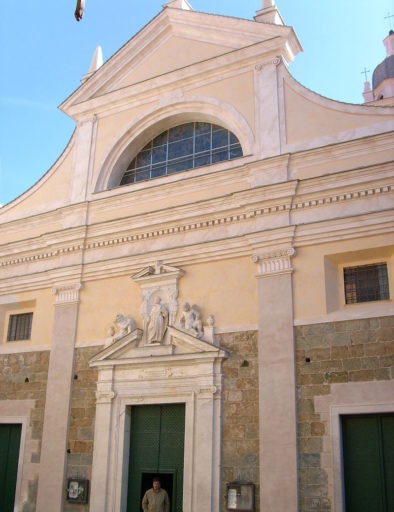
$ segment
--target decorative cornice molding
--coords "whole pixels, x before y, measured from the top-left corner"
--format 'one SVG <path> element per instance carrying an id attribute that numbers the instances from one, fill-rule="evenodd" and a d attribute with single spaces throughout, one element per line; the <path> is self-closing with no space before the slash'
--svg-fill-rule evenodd
<path id="1" fill-rule="evenodd" d="M 85 248 L 83 243 L 78 244 L 74 244 L 55 249 L 51 251 L 42 252 L 38 252 L 34 254 L 17 257 L 13 259 L 5 259 L 2 261 L 0 261 L 0 267 L 4 267 L 14 265 L 33 262 L 37 261 L 66 255 L 68 254 L 82 251 Z"/>
<path id="2" fill-rule="evenodd" d="M 56 297 L 55 305 L 63 305 L 77 303 L 79 302 L 79 292 L 82 287 L 82 283 L 74 283 L 70 284 L 55 286 L 51 289 Z"/>
<path id="3" fill-rule="evenodd" d="M 291 265 L 291 259 L 295 254 L 295 249 L 292 247 L 283 249 L 270 252 L 251 255 L 252 262 L 258 264 L 258 272 L 257 277 L 264 277 L 282 274 L 292 273 L 293 269 Z"/>
<path id="4" fill-rule="evenodd" d="M 158 227 L 154 229 L 147 230 L 115 236 L 110 238 L 103 238 L 90 241 L 76 243 L 41 252 L 37 252 L 11 258 L 3 258 L 0 262 L 0 268 L 16 265 L 35 262 L 86 250 L 86 251 L 120 245 L 143 240 L 156 238 L 224 225 L 248 221 L 258 217 L 281 213 L 286 211 L 295 210 L 299 211 L 324 206 L 330 206 L 340 203 L 389 194 L 394 191 L 394 185 L 381 185 L 379 186 L 366 186 L 353 191 L 349 190 L 341 193 L 334 193 L 322 197 L 317 194 L 300 201 L 295 197 L 292 205 L 289 197 L 277 198 L 276 204 L 262 204 L 261 207 L 239 212 L 235 211 L 221 215 L 198 221 L 180 222 L 175 221 L 170 225 Z"/>

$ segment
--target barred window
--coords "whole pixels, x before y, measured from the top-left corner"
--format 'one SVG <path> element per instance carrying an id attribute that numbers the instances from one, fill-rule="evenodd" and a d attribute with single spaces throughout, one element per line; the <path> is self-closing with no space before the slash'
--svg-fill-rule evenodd
<path id="1" fill-rule="evenodd" d="M 31 330 L 33 313 L 27 313 L 21 314 L 10 315 L 8 328 L 8 332 L 7 341 L 29 340 L 31 336 Z"/>
<path id="2" fill-rule="evenodd" d="M 344 268 L 344 280 L 346 304 L 350 304 L 370 301 L 389 300 L 389 289 L 387 269 L 386 263 L 375 264 Z"/>
<path id="3" fill-rule="evenodd" d="M 167 130 L 156 137 L 147 144 L 130 163 L 121 180 L 120 185 L 138 182 L 182 171 L 216 163 L 222 161 L 229 160 L 243 156 L 242 149 L 238 139 L 232 132 L 220 126 L 202 122 L 190 122 Z"/>

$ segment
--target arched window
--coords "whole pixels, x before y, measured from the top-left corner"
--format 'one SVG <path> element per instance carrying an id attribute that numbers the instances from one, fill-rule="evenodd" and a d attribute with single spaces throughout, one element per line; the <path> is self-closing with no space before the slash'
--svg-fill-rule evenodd
<path id="1" fill-rule="evenodd" d="M 168 129 L 149 142 L 137 155 L 131 162 L 121 180 L 120 185 L 138 182 L 174 173 L 240 157 L 243 155 L 241 146 L 236 136 L 225 128 L 205 122 L 192 122 Z"/>

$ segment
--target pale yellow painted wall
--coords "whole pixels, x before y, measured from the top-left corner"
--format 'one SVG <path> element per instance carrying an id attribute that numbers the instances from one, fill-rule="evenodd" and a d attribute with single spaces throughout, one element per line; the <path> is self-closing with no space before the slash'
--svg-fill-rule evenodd
<path id="1" fill-rule="evenodd" d="M 253 132 L 255 129 L 255 101 L 254 86 L 254 77 L 253 72 L 249 71 L 241 74 L 206 85 L 193 89 L 193 94 L 211 97 L 225 102 L 229 104 L 239 111 L 248 122 Z"/>
<path id="2" fill-rule="evenodd" d="M 286 121 L 286 135 L 288 144 L 304 141 L 308 142 L 316 138 L 332 135 L 345 131 L 371 125 L 374 123 L 380 123 L 383 121 L 382 116 L 367 114 L 357 114 L 331 109 L 314 102 L 292 89 L 290 85 L 284 81 Z"/>
<path id="3" fill-rule="evenodd" d="M 184 37 L 175 36 L 171 36 L 166 41 L 159 46 L 150 50 L 145 58 L 132 67 L 123 78 L 116 83 L 116 88 L 121 88 L 176 70 L 195 63 L 204 61 L 232 50 L 229 48 L 201 41 L 192 40 Z"/>
<path id="4" fill-rule="evenodd" d="M 102 118 L 98 121 L 96 141 L 94 169 L 96 173 L 103 164 L 103 160 L 112 146 L 129 125 L 130 126 L 133 120 L 139 118 L 144 112 L 148 112 L 153 108 L 154 102 L 121 111 Z"/>
<path id="5" fill-rule="evenodd" d="M 293 273 L 294 312 L 296 321 L 313 317 L 323 316 L 337 309 L 352 307 L 345 305 L 343 283 L 343 266 L 354 266 L 380 262 L 388 262 L 389 284 L 392 297 L 394 293 L 394 234 L 390 235 L 377 236 L 297 248 L 296 256 L 293 260 L 294 275 Z M 329 258 L 331 265 L 325 265 L 325 258 Z M 374 308 L 374 303 L 369 303 L 370 308 Z M 326 297 L 326 287 L 329 293 Z"/>
<path id="6" fill-rule="evenodd" d="M 114 322 L 115 317 L 119 313 L 133 317 L 138 327 L 142 328 L 142 319 L 140 313 L 141 300 L 140 299 L 140 287 L 127 275 L 124 276 L 88 282 L 84 283 L 83 287 L 80 293 L 80 301 L 77 337 L 78 343 L 86 343 L 105 339 L 109 328 Z"/>
<path id="7" fill-rule="evenodd" d="M 180 294 L 178 299 L 180 306 L 186 301 L 192 304 L 196 304 L 201 307 L 203 319 L 206 319 L 211 313 L 215 318 L 215 325 L 221 328 L 232 326 L 243 326 L 252 324 L 257 325 L 258 317 L 256 266 L 249 257 L 244 257 L 193 265 L 182 267 L 187 272 L 180 282 Z"/>
<path id="8" fill-rule="evenodd" d="M 8 304 L 6 297 L 2 299 L 3 304 L 0 304 L 0 347 L 5 346 L 12 347 L 16 349 L 28 348 L 47 347 L 51 345 L 53 326 L 55 297 L 51 289 L 43 289 L 32 292 L 28 292 L 16 294 L 9 298 Z M 19 314 L 33 312 L 31 339 L 26 341 L 21 341 L 7 342 L 8 323 L 10 314 Z"/>
<path id="9" fill-rule="evenodd" d="M 224 327 L 257 325 L 257 284 L 255 276 L 256 268 L 249 258 L 233 259 L 196 265 L 184 266 L 185 274 L 179 281 L 179 316 L 184 302 L 197 305 L 201 308 L 203 320 L 207 319 L 210 314 L 214 315 L 217 327 Z M 135 320 L 137 327 L 142 328 L 142 319 L 140 311 L 141 303 L 141 288 L 128 275 L 120 277 L 100 280 L 85 283 L 81 292 L 77 341 L 82 344 L 106 339 L 108 330 L 118 313 L 129 315 Z"/>
<path id="10" fill-rule="evenodd" d="M 42 211 L 44 204 L 46 212 L 52 208 L 54 209 L 69 202 L 70 194 L 70 182 L 72 171 L 73 150 L 71 150 L 49 178 L 43 177 L 41 184 L 39 183 L 33 193 L 27 192 L 25 198 L 15 204 L 12 208 L 12 213 L 16 215 L 22 214 L 33 214 Z M 0 219 L 1 222 L 1 214 Z"/>

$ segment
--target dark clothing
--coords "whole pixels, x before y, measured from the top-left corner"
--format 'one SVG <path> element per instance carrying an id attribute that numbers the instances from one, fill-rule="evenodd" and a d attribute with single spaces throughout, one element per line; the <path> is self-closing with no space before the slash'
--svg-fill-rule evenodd
<path id="1" fill-rule="evenodd" d="M 144 496 L 142 502 L 142 507 L 144 512 L 170 512 L 170 504 L 167 492 L 165 490 L 160 488 L 157 492 L 152 488 L 147 491 Z"/>

